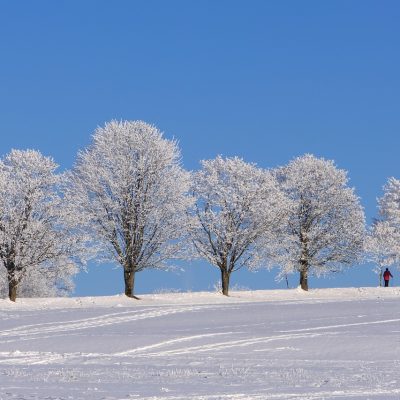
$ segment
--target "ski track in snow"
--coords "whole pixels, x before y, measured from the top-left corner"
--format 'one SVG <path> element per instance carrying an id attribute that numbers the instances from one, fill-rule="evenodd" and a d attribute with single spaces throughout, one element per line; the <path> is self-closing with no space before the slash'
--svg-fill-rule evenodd
<path id="1" fill-rule="evenodd" d="M 198 335 L 175 339 L 129 350 L 123 352 L 111 353 L 65 353 L 43 352 L 23 352 L 19 351 L 9 352 L 0 352 L 0 364 L 17 364 L 24 365 L 47 364 L 63 362 L 69 359 L 83 359 L 87 360 L 92 359 L 126 357 L 166 357 L 188 355 L 193 355 L 197 353 L 212 353 L 229 349 L 241 348 L 255 345 L 264 344 L 274 341 L 290 340 L 308 338 L 310 339 L 327 334 L 299 334 L 270 336 L 248 339 L 217 342 L 211 344 L 177 348 L 172 350 L 167 350 L 156 352 L 146 352 L 153 349 L 185 342 L 189 342 L 198 339 L 203 339 L 223 335 L 230 335 L 234 332 Z"/>
<path id="2" fill-rule="evenodd" d="M 355 326 L 370 325 L 374 325 L 378 324 L 379 325 L 400 322 L 400 319 L 391 319 L 387 320 L 382 320 L 365 322 L 355 323 L 344 324 L 332 325 L 323 326 L 307 328 L 293 330 L 283 331 L 280 332 L 304 332 L 308 331 L 325 330 L 335 328 L 351 327 Z"/>
<path id="3" fill-rule="evenodd" d="M 204 307 L 189 307 L 185 307 L 177 308 L 178 307 L 164 309 L 156 308 L 138 311 L 130 311 L 108 314 L 102 316 L 76 320 L 55 323 L 46 323 L 26 325 L 16 328 L 0 331 L 0 338 L 7 337 L 13 337 L 17 336 L 21 337 L 38 335 L 48 333 L 68 332 L 73 331 L 93 328 L 97 328 L 122 323 L 126 323 L 151 318 L 155 318 L 177 313 L 199 310 Z"/>
<path id="4" fill-rule="evenodd" d="M 271 400 L 275 399 L 294 400 L 320 400 L 328 398 L 339 399 L 360 399 L 364 400 L 378 396 L 389 396 L 388 399 L 400 395 L 400 389 L 390 390 L 378 389 L 380 390 L 367 391 L 363 390 L 335 391 L 322 391 L 311 393 L 304 393 L 300 394 L 296 393 L 282 393 L 274 394 L 270 393 L 256 394 L 221 394 L 217 395 L 173 396 L 162 397 L 158 396 L 148 397 L 142 397 L 141 400 Z M 131 399 L 135 397 L 130 397 Z"/>
<path id="5" fill-rule="evenodd" d="M 203 344 L 195 346 L 185 346 L 172 349 L 154 352 L 152 350 L 173 345 L 224 335 L 237 335 L 237 332 L 221 332 L 177 338 L 145 346 L 114 353 L 81 353 L 27 352 L 16 351 L 10 352 L 0 352 L 0 364 L 19 364 L 24 365 L 47 364 L 62 362 L 68 359 L 89 359 L 117 357 L 169 357 L 208 352 L 223 351 L 229 349 L 242 348 L 277 341 L 284 341 L 314 338 L 320 336 L 337 335 L 341 332 L 307 333 L 307 332 L 368 325 L 399 323 L 400 319 L 393 319 L 364 322 L 321 326 L 294 330 L 280 331 L 285 334 L 278 335 L 257 337 L 249 339 L 233 340 L 214 342 L 210 344 Z M 22 337 L 47 333 L 54 333 L 102 327 L 119 323 L 126 323 L 149 318 L 154 318 L 178 313 L 198 310 L 201 307 L 186 307 L 161 310 L 150 309 L 143 313 L 133 312 L 126 312 L 109 314 L 84 320 L 67 321 L 60 324 L 46 323 L 42 324 L 26 325 L 19 328 L 0 331 L 0 337 L 9 336 L 18 336 Z M 41 339 L 50 337 L 39 336 Z M 254 351 L 263 351 L 258 349 Z"/>
<path id="6" fill-rule="evenodd" d="M 287 318 L 270 318 L 268 304 L 212 304 L 141 305 L 137 303 L 127 309 L 111 312 L 108 307 L 76 310 L 76 319 L 67 318 L 71 314 L 37 311 L 31 318 L 26 311 L 19 315 L 17 310 L 1 312 L 0 320 L 7 321 L 8 327 L 0 330 L 0 400 L 19 399 L 24 400 L 31 399 L 174 400 L 287 400 L 320 400 L 327 399 L 388 400 L 400 398 L 400 343 L 398 334 L 400 325 L 399 310 L 400 300 L 390 299 L 392 312 L 386 312 L 390 308 L 373 298 L 369 303 L 362 303 L 369 298 L 353 303 L 332 299 L 312 303 L 308 298 L 305 307 L 315 307 L 309 316 L 298 315 L 300 301 L 289 302 L 277 301 L 274 313 L 287 313 Z M 91 344 L 93 351 L 68 351 L 78 344 L 85 349 L 84 340 Z M 344 310 L 330 315 L 333 303 Z M 357 347 L 359 341 L 365 340 L 365 351 Z M 117 349 L 102 344 L 117 341 Z M 129 329 L 129 341 L 120 341 Z M 377 354 L 377 361 L 371 360 L 371 354 Z M 341 346 L 347 350 L 345 354 L 340 353 Z M 328 358 L 314 357 L 320 353 Z M 136 329 L 139 320 L 141 331 Z"/>

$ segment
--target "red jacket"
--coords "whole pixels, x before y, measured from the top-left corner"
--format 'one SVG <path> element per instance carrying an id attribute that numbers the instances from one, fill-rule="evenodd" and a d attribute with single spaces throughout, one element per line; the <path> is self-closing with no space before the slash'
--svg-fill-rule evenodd
<path id="1" fill-rule="evenodd" d="M 389 277 L 393 277 L 391 273 L 389 272 L 391 271 L 385 270 L 384 274 L 383 275 L 384 280 L 388 280 L 387 281 L 391 278 Z"/>

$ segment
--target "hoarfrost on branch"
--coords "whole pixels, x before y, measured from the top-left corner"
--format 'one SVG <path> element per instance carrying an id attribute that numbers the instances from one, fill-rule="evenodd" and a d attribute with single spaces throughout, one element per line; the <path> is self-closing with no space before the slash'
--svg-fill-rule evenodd
<path id="1" fill-rule="evenodd" d="M 77 241 L 67 224 L 66 211 L 58 189 L 60 178 L 55 172 L 57 166 L 51 158 L 42 156 L 38 151 L 30 150 L 12 150 L 0 163 L 0 263 L 1 267 L 0 280 L 4 286 L 8 286 L 8 296 L 13 301 L 22 294 L 26 296 L 46 296 L 66 293 L 73 288 L 71 277 L 77 272 Z"/>
<path id="2" fill-rule="evenodd" d="M 134 297 L 134 274 L 147 268 L 168 268 L 168 260 L 182 258 L 187 219 L 186 212 L 191 200 L 187 195 L 191 176 L 180 166 L 180 153 L 176 141 L 164 139 L 158 128 L 141 121 L 112 121 L 94 132 L 92 144 L 87 149 L 79 153 L 76 165 L 70 176 L 70 184 L 66 196 L 74 208 L 82 229 L 92 236 L 97 256 L 106 261 L 111 261 L 123 267 L 124 272 L 125 294 L 129 297 Z"/>
<path id="3" fill-rule="evenodd" d="M 374 222 L 369 232 L 366 248 L 367 258 L 377 264 L 375 270 L 379 275 L 379 283 L 382 284 L 383 267 L 391 265 L 400 265 L 400 181 L 394 178 L 390 178 L 384 188 L 384 194 L 378 201 L 379 216 Z"/>
<path id="4" fill-rule="evenodd" d="M 347 186 L 348 179 L 346 171 L 337 169 L 332 161 L 325 160 L 311 155 L 305 155 L 291 161 L 288 165 L 277 169 L 276 176 L 289 203 L 288 214 L 282 221 L 282 225 L 276 235 L 266 240 L 266 247 L 269 254 L 281 268 L 280 276 L 296 271 L 300 272 L 300 285 L 304 290 L 308 290 L 308 277 L 310 273 L 317 275 L 339 271 L 346 265 L 351 265 L 359 261 L 363 253 L 365 233 L 365 219 L 363 210 L 353 189 Z"/>
<path id="5" fill-rule="evenodd" d="M 256 268 L 263 264 L 264 260 L 260 248 L 260 238 L 272 231 L 281 217 L 280 212 L 285 199 L 279 191 L 274 178 L 269 172 L 261 169 L 238 158 L 223 158 L 219 156 L 215 159 L 202 161 L 202 169 L 194 174 L 192 189 L 196 201 L 193 213 L 196 223 L 191 230 L 191 238 L 198 255 L 220 269 L 223 295 L 228 295 L 231 273 L 243 267 Z"/>

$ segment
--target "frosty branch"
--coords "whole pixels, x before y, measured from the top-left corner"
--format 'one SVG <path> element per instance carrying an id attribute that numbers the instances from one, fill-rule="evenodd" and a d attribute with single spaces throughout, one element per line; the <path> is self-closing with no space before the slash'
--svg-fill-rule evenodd
<path id="1" fill-rule="evenodd" d="M 69 202 L 74 208 L 82 229 L 92 236 L 96 255 L 107 261 L 113 261 L 123 267 L 125 292 L 128 297 L 134 297 L 134 281 L 136 273 L 148 268 L 167 268 L 167 260 L 182 257 L 183 239 L 186 229 L 186 220 L 185 215 L 191 199 L 186 195 L 189 187 L 189 174 L 180 167 L 180 153 L 176 142 L 164 139 L 160 131 L 155 127 L 140 121 L 112 121 L 94 132 L 92 146 L 79 154 L 77 163 L 70 177 L 70 184 L 66 194 Z"/>
<path id="2" fill-rule="evenodd" d="M 193 214 L 197 222 L 191 227 L 190 236 L 198 255 L 220 269 L 223 295 L 228 295 L 231 273 L 243 267 L 256 268 L 263 261 L 259 250 L 260 238 L 268 232 L 273 230 L 279 215 L 279 203 L 284 201 L 271 174 L 238 158 L 226 158 L 218 157 L 213 160 L 203 161 L 201 170 L 194 174 L 192 189 L 196 201 Z"/>

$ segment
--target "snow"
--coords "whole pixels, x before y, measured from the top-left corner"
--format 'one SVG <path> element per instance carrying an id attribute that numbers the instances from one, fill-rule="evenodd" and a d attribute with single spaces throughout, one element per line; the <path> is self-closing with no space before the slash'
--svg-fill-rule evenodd
<path id="1" fill-rule="evenodd" d="M 400 288 L 378 288 L 317 289 L 306 292 L 297 289 L 243 292 L 232 292 L 230 298 L 214 293 L 180 293 L 144 295 L 137 301 L 122 296 L 73 298 L 17 299 L 16 303 L 0 299 L 0 399 L 128 399 L 159 400 L 330 399 L 399 399 L 400 392 Z"/>

